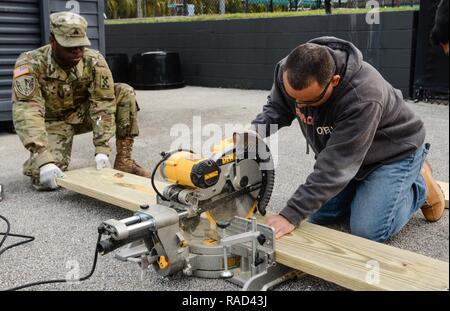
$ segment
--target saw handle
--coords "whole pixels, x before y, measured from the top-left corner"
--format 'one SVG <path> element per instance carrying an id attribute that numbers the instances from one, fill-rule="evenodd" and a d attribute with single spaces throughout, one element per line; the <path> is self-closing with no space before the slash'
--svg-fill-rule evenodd
<path id="1" fill-rule="evenodd" d="M 134 242 L 128 239 L 126 240 L 122 240 L 118 241 L 113 239 L 114 238 L 110 238 L 105 240 L 100 241 L 97 245 L 97 252 L 101 254 L 101 255 L 105 255 L 123 246 L 132 242 Z"/>

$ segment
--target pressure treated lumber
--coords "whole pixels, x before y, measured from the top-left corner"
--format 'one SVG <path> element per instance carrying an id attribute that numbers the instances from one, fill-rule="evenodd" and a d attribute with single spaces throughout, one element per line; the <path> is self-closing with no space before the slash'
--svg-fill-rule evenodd
<path id="1" fill-rule="evenodd" d="M 449 276 L 449 263 L 437 260 L 408 251 L 386 245 L 320 226 L 308 223 L 304 223 L 291 234 L 280 239 L 276 246 L 276 262 L 298 269 L 304 272 L 353 290 L 444 290 L 448 288 Z"/>
<path id="2" fill-rule="evenodd" d="M 277 262 L 352 290 L 445 290 L 449 285 L 449 263 L 441 261 L 411 252 L 361 238 L 345 233 L 308 223 L 304 223 L 291 234 L 277 241 L 276 248 L 276 258 Z M 65 178 L 57 180 L 59 185 L 70 190 L 107 202 L 132 211 L 137 211 L 142 204 L 155 204 L 155 194 L 148 179 L 108 169 L 100 171 L 90 168 L 67 172 Z M 164 184 L 158 182 L 158 186 L 162 191 Z"/>
<path id="3" fill-rule="evenodd" d="M 449 184 L 444 182 L 439 182 L 438 180 L 438 183 L 443 191 L 444 192 L 445 200 L 445 206 L 448 210 L 449 206 Z"/>
<path id="4" fill-rule="evenodd" d="M 112 169 L 97 170 L 94 168 L 86 168 L 84 169 L 76 170 L 65 172 L 65 177 L 58 179 L 58 185 L 69 190 L 94 198 L 101 201 L 105 202 L 133 211 L 139 210 L 141 205 L 150 205 L 156 203 L 156 194 L 151 185 L 150 179 L 130 174 L 125 173 Z M 158 189 L 163 190 L 166 184 L 156 182 Z"/>

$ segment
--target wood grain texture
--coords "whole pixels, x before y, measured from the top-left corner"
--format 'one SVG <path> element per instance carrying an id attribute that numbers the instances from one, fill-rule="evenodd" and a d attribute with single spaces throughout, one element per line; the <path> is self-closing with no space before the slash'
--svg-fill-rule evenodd
<path id="1" fill-rule="evenodd" d="M 58 179 L 58 185 L 69 190 L 121 207 L 133 211 L 139 210 L 141 205 L 147 204 L 151 205 L 156 203 L 156 195 L 151 185 L 150 179 L 130 174 L 128 174 L 112 169 L 97 170 L 94 168 L 83 169 L 65 172 L 65 177 Z M 156 182 L 158 189 L 162 190 L 166 184 Z"/>
<path id="2" fill-rule="evenodd" d="M 441 182 L 440 181 L 436 182 L 438 183 L 444 193 L 445 199 L 445 206 L 448 210 L 449 206 L 449 184 L 445 182 Z"/>
<path id="3" fill-rule="evenodd" d="M 276 261 L 280 263 L 300 270 L 304 272 L 353 290 L 444 290 L 448 288 L 449 276 L 449 263 L 437 260 L 411 252 L 368 240 L 345 233 L 309 223 L 304 223 L 291 234 L 280 239 L 276 245 Z"/>
<path id="4" fill-rule="evenodd" d="M 291 234 L 277 241 L 276 248 L 276 258 L 277 262 L 353 290 L 444 290 L 449 287 L 449 263 L 441 261 L 411 252 L 361 238 L 342 232 L 309 223 L 304 223 Z M 65 178 L 59 179 L 58 184 L 65 188 L 132 211 L 138 210 L 141 204 L 155 204 L 155 194 L 148 179 L 124 173 L 110 169 L 100 171 L 90 168 L 67 172 Z M 162 191 L 165 183 L 158 183 L 158 188 Z M 260 221 L 265 221 L 261 216 Z"/>

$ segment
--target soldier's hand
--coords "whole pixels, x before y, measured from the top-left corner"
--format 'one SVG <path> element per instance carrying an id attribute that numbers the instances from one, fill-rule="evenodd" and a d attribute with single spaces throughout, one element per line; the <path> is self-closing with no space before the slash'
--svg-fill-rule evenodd
<path id="1" fill-rule="evenodd" d="M 104 154 L 100 153 L 95 156 L 96 166 L 97 170 L 100 170 L 106 168 L 110 168 L 111 166 L 108 156 Z"/>
<path id="2" fill-rule="evenodd" d="M 295 229 L 295 226 L 287 220 L 287 219 L 280 215 L 276 215 L 269 217 L 266 222 L 266 224 L 274 228 L 275 230 L 276 239 L 278 239 L 287 234 L 291 232 Z"/>
<path id="3" fill-rule="evenodd" d="M 55 179 L 64 177 L 64 174 L 59 167 L 52 163 L 44 165 L 40 169 L 40 182 L 42 186 L 49 189 L 54 190 L 59 188 Z"/>

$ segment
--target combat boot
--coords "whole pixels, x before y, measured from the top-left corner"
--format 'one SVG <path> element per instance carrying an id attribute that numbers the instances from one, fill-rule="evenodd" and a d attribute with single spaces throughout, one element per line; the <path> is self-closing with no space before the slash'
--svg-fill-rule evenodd
<path id="1" fill-rule="evenodd" d="M 150 171 L 146 170 L 135 162 L 131 157 L 134 140 L 132 137 L 127 137 L 123 138 L 117 139 L 116 144 L 117 152 L 115 161 L 114 165 L 114 169 L 144 177 L 148 178 L 152 177 Z"/>

